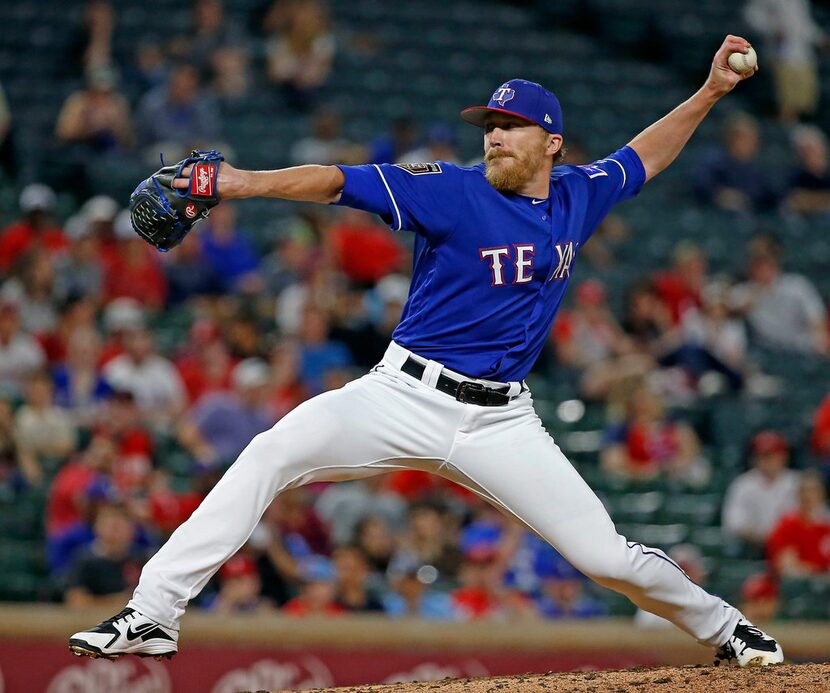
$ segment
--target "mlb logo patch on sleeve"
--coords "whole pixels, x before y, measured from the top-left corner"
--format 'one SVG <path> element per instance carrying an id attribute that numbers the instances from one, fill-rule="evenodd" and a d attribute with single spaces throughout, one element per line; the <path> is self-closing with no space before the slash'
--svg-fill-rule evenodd
<path id="1" fill-rule="evenodd" d="M 592 179 L 599 177 L 608 176 L 608 173 L 597 165 L 594 164 L 590 165 L 583 165 L 578 167 L 587 173 L 588 177 Z"/>
<path id="2" fill-rule="evenodd" d="M 436 174 L 442 173 L 442 170 L 439 164 L 435 163 L 408 163 L 404 164 L 394 164 L 395 166 L 404 170 L 413 175 Z"/>

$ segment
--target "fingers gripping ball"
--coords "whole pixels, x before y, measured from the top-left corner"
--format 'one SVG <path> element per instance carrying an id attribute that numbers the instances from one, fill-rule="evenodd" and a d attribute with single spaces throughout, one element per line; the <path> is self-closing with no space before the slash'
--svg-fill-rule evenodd
<path id="1" fill-rule="evenodd" d="M 729 55 L 728 60 L 728 64 L 733 71 L 739 74 L 747 73 L 753 71 L 757 63 L 757 55 L 754 49 L 750 47 L 747 53 L 734 52 Z"/>
<path id="2" fill-rule="evenodd" d="M 217 183 L 219 165 L 225 158 L 216 150 L 202 151 L 194 150 L 189 157 L 173 165 L 163 167 L 138 185 L 131 195 L 129 206 L 133 228 L 140 237 L 161 251 L 167 251 L 178 245 L 197 222 L 208 216 L 210 211 L 220 200 Z M 178 189 L 173 187 L 173 181 L 182 175 L 182 169 L 192 166 L 188 188 Z"/>

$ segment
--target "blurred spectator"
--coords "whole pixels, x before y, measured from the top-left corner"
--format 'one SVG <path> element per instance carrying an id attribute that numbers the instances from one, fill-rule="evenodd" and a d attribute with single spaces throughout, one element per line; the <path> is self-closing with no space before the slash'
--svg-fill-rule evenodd
<path id="1" fill-rule="evenodd" d="M 136 48 L 134 57 L 126 76 L 134 93 L 143 94 L 158 88 L 162 88 L 167 81 L 169 74 L 170 66 L 163 47 L 155 36 L 141 38 Z"/>
<path id="2" fill-rule="evenodd" d="M 699 346 L 727 368 L 736 374 L 742 373 L 745 367 L 748 338 L 745 324 L 730 310 L 729 301 L 730 287 L 722 282 L 712 282 L 702 292 L 702 306 L 700 311 L 694 310 L 686 312 L 682 325 L 683 339 L 685 343 Z M 713 361 L 708 367 L 716 367 Z"/>
<path id="3" fill-rule="evenodd" d="M 336 544 L 345 544 L 356 540 L 376 562 L 381 559 L 376 548 L 372 549 L 366 545 L 377 543 L 363 537 L 361 529 L 364 523 L 376 519 L 392 529 L 396 534 L 403 528 L 408 509 L 405 501 L 395 494 L 383 489 L 384 479 L 381 474 L 363 479 L 340 482 L 328 485 L 320 494 L 315 504 L 315 510 L 319 517 L 331 527 L 332 539 Z"/>
<path id="4" fill-rule="evenodd" d="M 818 65 L 815 48 L 828 42 L 826 35 L 812 17 L 810 0 L 749 0 L 744 8 L 745 19 L 753 28 L 764 36 L 766 48 L 764 53 L 772 63 L 779 117 L 786 123 L 797 122 L 800 116 L 815 114 L 819 98 Z"/>
<path id="5" fill-rule="evenodd" d="M 74 423 L 66 410 L 53 404 L 53 381 L 46 371 L 36 371 L 27 378 L 25 389 L 25 402 L 18 410 L 15 417 L 19 443 L 39 459 L 40 464 L 46 457 L 62 461 L 72 453 L 76 446 L 77 433 Z"/>
<path id="6" fill-rule="evenodd" d="M 68 245 L 68 241 L 60 227 L 52 223 L 51 217 L 56 203 L 56 197 L 52 189 L 42 183 L 34 183 L 25 187 L 20 194 L 19 205 L 22 216 L 0 232 L 0 271 L 6 272 L 17 259 L 34 247 L 43 249 L 54 254 L 64 253 Z"/>
<path id="7" fill-rule="evenodd" d="M 524 619 L 531 619 L 536 616 L 533 601 L 518 592 L 503 585 L 504 565 L 497 548 L 493 544 L 484 542 L 467 548 L 459 573 L 461 586 L 452 592 L 452 599 L 454 608 L 464 620 L 485 619 L 503 620 Z"/>
<path id="8" fill-rule="evenodd" d="M 112 440 L 117 447 L 118 455 L 112 466 L 111 474 L 113 485 L 122 498 L 128 501 L 146 493 L 152 475 L 152 460 L 154 448 L 154 439 L 141 421 L 141 416 L 132 393 L 125 390 L 114 390 L 105 401 L 102 415 L 93 430 L 96 434 L 103 434 Z"/>
<path id="9" fill-rule="evenodd" d="M 755 119 L 747 114 L 734 114 L 725 122 L 722 146 L 711 151 L 703 160 L 698 169 L 694 188 L 700 202 L 728 211 L 746 213 L 762 212 L 772 209 L 778 200 L 767 172 L 767 166 L 760 156 L 759 139 L 759 127 Z"/>
<path id="10" fill-rule="evenodd" d="M 684 314 L 689 310 L 700 309 L 702 305 L 702 294 L 707 282 L 707 260 L 700 246 L 688 241 L 681 241 L 674 247 L 673 258 L 673 265 L 671 269 L 657 272 L 653 279 L 653 285 L 668 309 L 674 325 L 681 324 Z"/>
<path id="11" fill-rule="evenodd" d="M 221 288 L 225 292 L 254 293 L 262 289 L 263 281 L 259 272 L 259 260 L 253 244 L 248 237 L 237 225 L 236 208 L 227 201 L 212 210 L 210 216 L 198 236 L 201 247 L 201 259 L 218 280 Z"/>
<path id="12" fill-rule="evenodd" d="M 118 260 L 121 247 L 120 239 L 116 235 L 114 224 L 119 211 L 119 205 L 113 198 L 105 195 L 96 195 L 86 200 L 79 211 L 78 216 L 82 221 L 87 232 L 95 237 L 97 241 L 100 262 L 105 273 L 109 271 L 111 266 Z"/>
<path id="13" fill-rule="evenodd" d="M 269 522 L 283 538 L 287 549 L 295 558 L 301 559 L 312 554 L 329 555 L 330 549 L 329 528 L 318 515 L 313 506 L 313 498 L 308 488 L 302 487 L 282 492 L 274 501 L 268 513 Z"/>
<path id="14" fill-rule="evenodd" d="M 45 353 L 50 366 L 54 368 L 66 361 L 68 350 L 68 344 L 73 333 L 80 329 L 89 329 L 96 330 L 96 323 L 98 303 L 92 298 L 77 294 L 65 297 L 56 305 L 58 312 L 56 326 L 52 331 L 38 335 L 38 339 Z"/>
<path id="15" fill-rule="evenodd" d="M 90 0 L 85 7 L 82 27 L 77 33 L 71 44 L 72 58 L 78 73 L 89 72 L 96 69 L 115 69 L 115 57 L 113 53 L 113 36 L 116 18 L 112 4 L 106 0 Z"/>
<path id="16" fill-rule="evenodd" d="M 794 577 L 814 575 L 830 575 L 830 513 L 823 481 L 819 475 L 813 472 L 805 472 L 802 476 L 798 491 L 798 506 L 794 512 L 783 515 L 770 533 L 767 543 L 767 552 L 770 563 L 777 575 L 783 577 Z"/>
<path id="17" fill-rule="evenodd" d="M 28 486 L 36 486 L 40 484 L 43 478 L 42 468 L 38 463 L 35 455 L 20 444 L 15 423 L 15 418 L 11 402 L 5 398 L 0 398 L 0 489 L 8 496 Z"/>
<path id="18" fill-rule="evenodd" d="M 260 595 L 261 582 L 256 564 L 250 556 L 240 552 L 228 560 L 220 569 L 219 574 L 221 586 L 219 592 L 208 608 L 211 612 L 219 614 L 246 613 L 258 613 L 272 611 L 272 604 Z"/>
<path id="19" fill-rule="evenodd" d="M 322 556 L 313 555 L 300 563 L 299 577 L 301 583 L 300 594 L 286 603 L 282 608 L 283 612 L 290 616 L 298 617 L 307 616 L 336 616 L 345 613 L 345 608 L 335 601 L 334 570 L 330 560 Z"/>
<path id="20" fill-rule="evenodd" d="M 787 468 L 789 460 L 789 446 L 781 434 L 772 430 L 764 430 L 755 435 L 751 444 L 750 470 L 740 475 L 730 483 L 725 496 L 722 511 L 722 526 L 725 533 L 755 546 L 763 546 L 770 532 L 782 515 L 796 504 L 799 479 L 799 473 Z"/>
<path id="21" fill-rule="evenodd" d="M 58 257 L 55 263 L 55 294 L 63 301 L 75 296 L 91 297 L 97 304 L 103 294 L 104 272 L 100 257 L 101 248 L 99 239 L 93 232 L 90 224 L 81 215 L 77 215 L 67 223 L 67 235 L 69 239 L 68 252 Z"/>
<path id="22" fill-rule="evenodd" d="M 66 411 L 76 425 L 90 426 L 100 414 L 103 402 L 113 391 L 100 372 L 98 364 L 101 351 L 101 340 L 97 331 L 89 327 L 79 327 L 72 332 L 69 338 L 65 362 L 56 367 L 53 373 L 55 392 L 54 398 L 55 404 Z"/>
<path id="23" fill-rule="evenodd" d="M 410 505 L 407 530 L 400 538 L 399 546 L 392 561 L 404 560 L 406 555 L 423 566 L 432 566 L 437 572 L 435 581 L 437 589 L 453 585 L 458 576 L 463 556 L 443 517 L 443 508 L 432 503 L 418 502 Z"/>
<path id="24" fill-rule="evenodd" d="M 394 163 L 400 160 L 404 153 L 413 150 L 417 143 L 417 131 L 411 120 L 405 117 L 400 117 L 392 120 L 390 132 L 379 136 L 370 143 L 367 159 L 367 163 L 377 164 L 386 163 Z"/>
<path id="25" fill-rule="evenodd" d="M 267 364 L 259 359 L 246 359 L 235 366 L 231 374 L 233 392 L 216 392 L 205 395 L 195 407 L 189 411 L 180 425 L 178 433 L 180 442 L 195 458 L 199 463 L 208 466 L 229 466 L 239 455 L 255 436 L 271 427 L 275 421 L 265 408 L 268 393 L 269 371 Z"/>
<path id="26" fill-rule="evenodd" d="M 622 325 L 626 334 L 634 341 L 635 349 L 652 355 L 658 355 L 664 351 L 665 336 L 672 328 L 671 316 L 654 285 L 649 280 L 639 280 L 629 286 L 626 298 L 625 315 Z"/>
<path id="27" fill-rule="evenodd" d="M 306 220 L 298 217 L 288 221 L 285 226 L 278 231 L 273 251 L 262 260 L 262 271 L 269 295 L 277 296 L 286 288 L 302 282 L 309 276 L 320 259 L 317 237 L 313 225 Z"/>
<path id="28" fill-rule="evenodd" d="M 148 484 L 148 518 L 151 525 L 156 539 L 161 543 L 173 533 L 178 526 L 185 522 L 198 507 L 211 488 L 215 480 L 210 472 L 191 476 L 191 490 L 176 491 L 172 488 L 169 474 L 163 470 L 155 469 Z"/>
<path id="29" fill-rule="evenodd" d="M 704 586 L 707 580 L 707 574 L 700 550 L 692 544 L 677 544 L 667 552 L 668 557 L 677 564 L 682 571 L 697 585 Z M 676 626 L 664 618 L 639 608 L 634 615 L 634 624 L 641 628 L 672 628 Z"/>
<path id="30" fill-rule="evenodd" d="M 369 370 L 381 360 L 389 342 L 387 336 L 380 333 L 370 318 L 366 292 L 351 284 L 346 284 L 335 296 L 331 313 L 332 327 L 330 334 L 333 341 L 340 342 L 346 346 L 355 364 L 363 370 Z"/>
<path id="31" fill-rule="evenodd" d="M 190 406 L 196 405 L 204 395 L 229 390 L 231 386 L 231 375 L 234 365 L 226 345 L 222 339 L 217 324 L 209 319 L 198 319 L 192 324 L 188 334 L 188 348 L 176 361 L 176 366 L 186 389 Z"/>
<path id="32" fill-rule="evenodd" d="M 78 529 L 91 520 L 95 502 L 114 500 L 111 476 L 111 470 L 117 458 L 117 448 L 114 442 L 105 435 L 93 435 L 82 452 L 74 459 L 61 468 L 50 486 L 46 510 L 47 554 L 51 571 L 55 573 L 65 569 L 76 543 L 73 538 L 68 547 L 66 537 L 76 534 Z M 86 532 L 81 532 L 82 536 L 76 542 L 83 544 L 88 538 Z"/>
<path id="33" fill-rule="evenodd" d="M 387 575 L 391 589 L 383 597 L 384 612 L 392 618 L 418 618 L 430 620 L 455 620 L 459 618 L 450 595 L 432 588 L 438 572 L 431 566 L 423 566 L 411 556 L 404 555 L 390 564 Z"/>
<path id="34" fill-rule="evenodd" d="M 830 485 L 830 393 L 824 399 L 816 411 L 814 419 L 814 426 L 812 434 L 811 443 L 812 450 L 818 457 L 822 472 L 828 485 Z"/>
<path id="35" fill-rule="evenodd" d="M 337 265 L 352 281 L 361 284 L 375 284 L 385 276 L 397 271 L 401 268 L 404 255 L 403 247 L 395 235 L 389 233 L 388 229 L 378 225 L 370 215 L 358 210 L 347 209 L 328 230 L 328 239 L 334 251 L 334 258 Z"/>
<path id="36" fill-rule="evenodd" d="M 292 163 L 296 165 L 307 164 L 359 164 L 365 160 L 365 152 L 362 146 L 354 144 L 341 135 L 342 121 L 340 114 L 327 108 L 318 111 L 314 116 L 310 135 L 297 141 L 291 148 L 290 155 Z"/>
<path id="37" fill-rule="evenodd" d="M 300 333 L 300 375 L 303 383 L 311 395 L 325 391 L 325 377 L 328 372 L 350 366 L 352 361 L 349 351 L 341 342 L 331 340 L 329 334 L 330 329 L 328 315 L 322 310 L 314 306 L 307 306 L 304 312 Z"/>
<path id="38" fill-rule="evenodd" d="M 103 324 L 106 334 L 106 338 L 100 359 L 101 366 L 105 365 L 124 352 L 127 338 L 132 331 L 146 328 L 146 322 L 142 306 L 133 298 L 120 298 L 108 303 L 103 312 Z"/>
<path id="39" fill-rule="evenodd" d="M 183 384 L 173 364 L 167 359 L 155 353 L 152 334 L 146 328 L 136 328 L 125 335 L 124 352 L 110 361 L 104 368 L 104 376 L 113 388 L 128 391 L 132 393 L 144 418 L 154 426 L 164 429 L 174 425 L 185 404 L 185 393 Z"/>
<path id="40" fill-rule="evenodd" d="M 119 298 L 129 297 L 138 301 L 148 308 L 159 309 L 165 304 L 167 293 L 166 279 L 158 257 L 158 253 L 137 235 L 132 228 L 128 211 L 124 210 L 115 218 L 114 225 L 118 246 L 117 251 L 105 272 L 105 296 L 107 301 Z"/>
<path id="41" fill-rule="evenodd" d="M 296 0 L 291 6 L 283 22 L 273 22 L 275 30 L 266 44 L 266 71 L 270 80 L 282 87 L 289 105 L 299 109 L 306 109 L 311 105 L 318 90 L 328 80 L 335 52 L 335 40 L 330 28 L 329 15 L 319 0 Z"/>
<path id="42" fill-rule="evenodd" d="M 789 182 L 789 192 L 785 202 L 788 208 L 804 216 L 827 215 L 830 210 L 830 161 L 828 161 L 828 143 L 826 135 L 816 126 L 800 125 L 793 129 L 792 138 L 793 145 L 798 162 Z"/>
<path id="43" fill-rule="evenodd" d="M 225 46 L 218 49 L 212 56 L 211 65 L 212 78 L 210 82 L 211 89 L 218 99 L 225 103 L 234 103 L 240 101 L 249 95 L 252 84 L 252 78 L 250 72 L 248 55 L 243 48 L 232 46 Z"/>
<path id="44" fill-rule="evenodd" d="M 213 100 L 201 87 L 198 70 L 194 65 L 182 62 L 173 66 L 166 85 L 148 92 L 141 101 L 138 111 L 137 124 L 140 144 L 150 157 L 156 158 L 160 149 L 170 161 L 174 161 L 186 155 L 191 148 L 220 148 L 217 138 L 221 130 L 220 115 Z"/>
<path id="45" fill-rule="evenodd" d="M 383 611 L 383 605 L 380 596 L 369 586 L 369 564 L 366 556 L 361 548 L 353 543 L 338 547 L 333 551 L 332 558 L 335 570 L 335 601 L 348 612 L 372 612 Z"/>
<path id="46" fill-rule="evenodd" d="M 600 464 L 606 472 L 633 479 L 651 479 L 661 475 L 681 480 L 691 485 L 703 485 L 708 479 L 710 470 L 707 462 L 701 456 L 700 444 L 694 429 L 686 423 L 672 418 L 665 411 L 662 398 L 646 386 L 641 386 L 629 395 L 625 421 L 606 430 L 605 443 L 600 454 Z"/>
<path id="47" fill-rule="evenodd" d="M 145 555 L 135 553 L 132 549 L 137 527 L 126 507 L 117 505 L 104 505 L 97 512 L 94 523 L 94 540 L 91 546 L 74 560 L 69 572 L 64 598 L 65 603 L 70 607 L 81 608 L 96 606 L 104 607 L 127 601 L 137 583 L 142 566 L 146 559 Z"/>
<path id="48" fill-rule="evenodd" d="M 603 399 L 618 384 L 625 380 L 646 374 L 654 365 L 653 359 L 647 354 L 637 352 L 634 341 L 626 335 L 612 314 L 607 303 L 605 286 L 598 280 L 590 279 L 579 284 L 575 293 L 575 300 L 572 308 L 559 313 L 549 336 L 559 362 L 566 367 L 584 371 L 582 382 L 582 393 L 590 399 Z"/>
<path id="49" fill-rule="evenodd" d="M 385 574 L 387 570 L 395 548 L 394 539 L 389 526 L 385 519 L 379 515 L 366 515 L 357 524 L 354 534 L 354 544 L 362 550 L 372 573 Z"/>
<path id="50" fill-rule="evenodd" d="M 777 583 L 771 574 L 755 574 L 745 580 L 741 588 L 741 600 L 739 608 L 746 618 L 755 623 L 763 623 L 773 620 L 777 615 L 779 604 L 779 589 Z"/>
<path id="51" fill-rule="evenodd" d="M 212 67 L 214 55 L 229 47 L 238 47 L 244 45 L 246 38 L 241 26 L 231 17 L 227 16 L 221 0 L 194 0 L 192 7 L 192 24 L 189 32 L 175 38 L 173 52 L 176 56 L 190 61 L 204 73 Z"/>
<path id="52" fill-rule="evenodd" d="M 592 267 L 599 269 L 608 268 L 619 263 L 625 246 L 631 239 L 631 230 L 627 222 L 619 215 L 612 211 L 609 215 L 605 217 L 591 237 L 591 243 L 584 246 L 581 252 Z M 570 151 L 567 158 L 570 159 Z"/>
<path id="53" fill-rule="evenodd" d="M 6 95 L 1 82 L 0 85 L 0 178 L 7 176 L 12 179 L 17 173 L 17 164 L 14 143 L 14 132 L 12 115 Z"/>
<path id="54" fill-rule="evenodd" d="M 27 375 L 45 365 L 46 359 L 43 350 L 36 340 L 21 329 L 20 322 L 19 306 L 15 298 L 0 296 L 0 389 L 14 394 L 20 392 L 22 383 Z"/>
<path id="55" fill-rule="evenodd" d="M 198 234 L 188 234 L 180 245 L 165 254 L 162 260 L 162 265 L 168 290 L 167 305 L 172 306 L 180 305 L 195 297 L 218 294 L 219 282 L 211 269 L 204 260 L 201 247 L 201 240 Z"/>
<path id="56" fill-rule="evenodd" d="M 536 600 L 536 608 L 542 617 L 552 619 L 581 619 L 607 616 L 607 609 L 600 601 L 584 592 L 587 579 L 576 570 L 564 563 L 555 573 L 541 575 L 541 597 Z"/>
<path id="57" fill-rule="evenodd" d="M 396 163 L 429 163 L 439 161 L 445 161 L 451 163 L 459 163 L 459 158 L 456 149 L 456 138 L 452 127 L 443 123 L 436 123 L 429 128 L 424 146 L 409 150 L 400 156 Z"/>
<path id="58" fill-rule="evenodd" d="M 18 302 L 24 330 L 40 336 L 55 329 L 57 318 L 55 308 L 55 278 L 54 261 L 47 252 L 41 249 L 33 249 L 18 260 L 10 278 L 0 287 L 0 293 Z"/>
<path id="59" fill-rule="evenodd" d="M 233 358 L 239 360 L 252 357 L 263 358 L 267 352 L 266 336 L 259 319 L 250 306 L 235 300 L 235 312 L 226 318 L 223 327 L 224 339 Z"/>
<path id="60" fill-rule="evenodd" d="M 100 66 L 87 71 L 86 86 L 70 94 L 62 106 L 56 122 L 55 135 L 61 143 L 78 146 L 72 158 L 82 161 L 84 156 L 122 152 L 132 146 L 133 138 L 129 104 L 126 98 L 116 90 L 117 80 L 115 72 L 110 67 Z"/>
<path id="61" fill-rule="evenodd" d="M 280 531 L 273 517 L 278 509 L 272 505 L 268 508 L 248 540 L 247 547 L 256 554 L 256 561 L 262 585 L 261 594 L 277 605 L 283 605 L 296 594 L 296 588 L 300 578 L 300 564 L 311 556 L 310 551 L 302 554 L 301 561 L 295 558 L 290 549 L 291 540 L 287 541 Z"/>
<path id="62" fill-rule="evenodd" d="M 381 313 L 375 317 L 377 332 L 387 340 L 391 340 L 392 335 L 400 320 L 404 306 L 409 297 L 410 279 L 402 274 L 389 274 L 376 284 L 372 297 L 379 301 L 378 309 Z"/>
<path id="63" fill-rule="evenodd" d="M 805 275 L 781 272 L 781 245 L 760 236 L 751 243 L 749 251 L 749 281 L 734 288 L 731 297 L 733 307 L 746 315 L 753 336 L 764 346 L 793 352 L 826 354 L 830 353 L 830 338 L 828 334 L 825 307 L 818 291 Z"/>
<path id="64" fill-rule="evenodd" d="M 272 390 L 269 400 L 269 406 L 278 420 L 309 397 L 308 391 L 300 379 L 300 357 L 299 348 L 296 342 L 290 339 L 283 339 L 276 342 L 272 348 L 269 361 L 271 369 Z"/>

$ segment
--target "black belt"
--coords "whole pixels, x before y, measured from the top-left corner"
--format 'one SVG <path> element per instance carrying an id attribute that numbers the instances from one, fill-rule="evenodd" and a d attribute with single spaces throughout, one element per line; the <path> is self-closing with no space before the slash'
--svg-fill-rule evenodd
<path id="1" fill-rule="evenodd" d="M 507 393 L 509 386 L 505 388 L 492 388 L 479 383 L 468 381 L 459 381 L 441 373 L 434 388 L 452 396 L 458 401 L 481 406 L 505 406 L 512 398 Z M 426 366 L 418 362 L 410 355 L 400 369 L 405 373 L 421 381 Z"/>

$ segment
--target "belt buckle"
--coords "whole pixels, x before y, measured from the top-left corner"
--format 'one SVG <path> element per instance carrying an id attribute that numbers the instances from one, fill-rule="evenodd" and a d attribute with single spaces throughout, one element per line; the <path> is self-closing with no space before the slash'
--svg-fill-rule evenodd
<path id="1" fill-rule="evenodd" d="M 456 400 L 462 402 L 466 402 L 466 398 L 468 391 L 481 392 L 487 389 L 482 384 L 469 381 L 465 381 L 460 383 L 456 393 Z"/>

